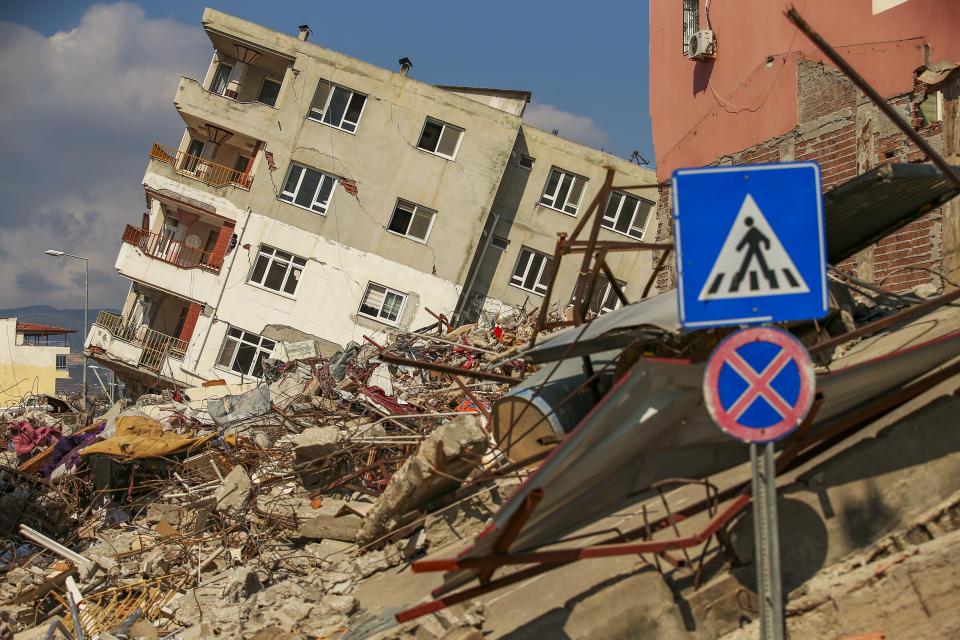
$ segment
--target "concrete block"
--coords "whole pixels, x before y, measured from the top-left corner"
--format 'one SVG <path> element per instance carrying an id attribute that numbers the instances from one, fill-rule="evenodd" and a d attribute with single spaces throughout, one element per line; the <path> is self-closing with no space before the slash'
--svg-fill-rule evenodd
<path id="1" fill-rule="evenodd" d="M 241 509 L 246 505 L 249 498 L 251 487 L 251 481 L 244 467 L 236 464 L 231 471 L 224 479 L 223 483 L 215 495 L 217 510 Z"/>

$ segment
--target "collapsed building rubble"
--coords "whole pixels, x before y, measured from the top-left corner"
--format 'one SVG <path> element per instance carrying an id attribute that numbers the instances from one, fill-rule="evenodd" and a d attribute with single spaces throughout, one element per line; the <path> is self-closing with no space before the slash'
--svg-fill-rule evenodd
<path id="1" fill-rule="evenodd" d="M 11 446 L 0 472 L 1 571 L 0 610 L 10 631 L 31 629 L 74 637 L 131 637 L 153 628 L 152 637 L 240 636 L 277 629 L 313 637 L 347 625 L 372 632 L 396 622 L 361 611 L 351 593 L 355 582 L 413 557 L 459 528 L 465 538 L 475 530 L 444 514 L 459 503 L 470 504 L 476 526 L 507 496 L 518 470 L 503 481 L 496 472 L 508 463 L 491 439 L 487 423 L 492 403 L 519 381 L 525 366 L 512 358 L 511 347 L 530 339 L 535 315 L 515 309 L 495 321 L 452 329 L 445 322 L 419 332 L 399 332 L 387 346 L 351 344 L 331 357 L 267 363 L 261 384 L 232 385 L 216 384 L 141 397 L 128 407 L 122 401 L 89 425 L 68 427 L 42 411 L 7 416 Z M 483 616 L 466 612 L 463 618 L 437 618 L 441 634 L 478 626 Z M 387 363 L 389 352 L 424 366 Z"/>

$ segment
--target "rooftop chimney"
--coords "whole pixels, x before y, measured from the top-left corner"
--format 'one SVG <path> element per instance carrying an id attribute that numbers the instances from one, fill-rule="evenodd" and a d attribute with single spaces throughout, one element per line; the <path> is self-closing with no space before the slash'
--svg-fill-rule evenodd
<path id="1" fill-rule="evenodd" d="M 304 24 L 299 26 L 299 36 L 298 36 L 301 41 L 307 41 L 308 37 L 311 32 L 309 25 Z"/>
<path id="2" fill-rule="evenodd" d="M 400 72 L 402 76 L 406 77 L 409 71 L 413 65 L 411 61 L 406 57 L 402 57 L 398 62 L 401 68 Z"/>

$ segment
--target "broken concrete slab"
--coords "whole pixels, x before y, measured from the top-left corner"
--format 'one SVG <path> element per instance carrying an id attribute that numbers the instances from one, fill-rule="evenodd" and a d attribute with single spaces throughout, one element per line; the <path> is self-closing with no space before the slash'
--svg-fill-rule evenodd
<path id="1" fill-rule="evenodd" d="M 482 418 L 475 414 L 465 414 L 441 425 L 422 442 L 416 454 L 409 459 L 391 479 L 386 489 L 369 512 L 357 537 L 358 542 L 368 543 L 390 531 L 399 522 L 403 515 L 419 506 L 430 502 L 457 488 L 462 480 L 475 468 L 488 446 L 488 437 L 482 426 Z"/>
<path id="2" fill-rule="evenodd" d="M 318 515 L 302 524 L 297 533 L 301 538 L 324 539 L 351 542 L 356 539 L 357 534 L 361 527 L 362 520 L 358 516 L 352 515 L 337 517 L 326 515 Z"/>
<path id="3" fill-rule="evenodd" d="M 234 466 L 230 473 L 225 477 L 222 485 L 217 491 L 215 495 L 217 510 L 238 510 L 245 507 L 250 496 L 251 484 L 250 478 L 243 466 L 238 464 Z"/>
<path id="4" fill-rule="evenodd" d="M 306 489 L 313 489 L 329 481 L 328 474 L 310 469 L 310 464 L 337 451 L 341 438 L 341 432 L 339 428 L 331 426 L 308 428 L 294 438 L 294 459 L 295 467 L 301 471 L 301 482 Z"/>

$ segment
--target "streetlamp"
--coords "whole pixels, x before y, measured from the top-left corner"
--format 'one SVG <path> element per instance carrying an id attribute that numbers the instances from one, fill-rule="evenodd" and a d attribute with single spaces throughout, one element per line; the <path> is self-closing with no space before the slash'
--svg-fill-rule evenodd
<path id="1" fill-rule="evenodd" d="M 58 257 L 68 257 L 83 260 L 85 268 L 85 292 L 84 317 L 83 321 L 84 325 L 82 351 L 85 346 L 88 329 L 89 281 L 88 259 L 84 257 L 71 254 L 56 250 L 48 250 L 44 252 L 49 256 Z M 82 410 L 85 411 L 87 407 L 87 360 L 84 353 L 84 360 L 82 376 Z"/>

